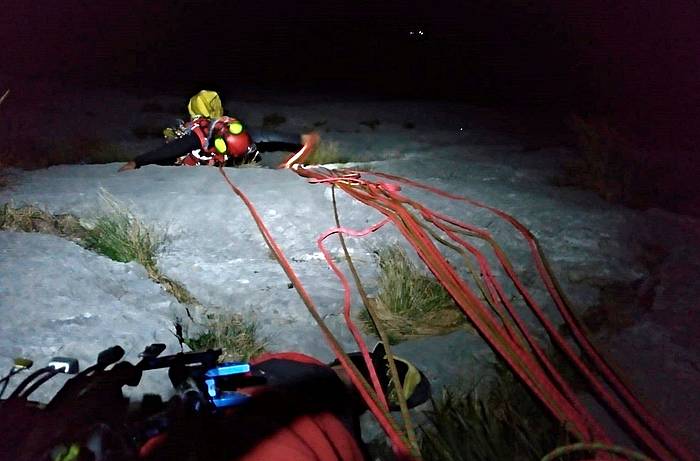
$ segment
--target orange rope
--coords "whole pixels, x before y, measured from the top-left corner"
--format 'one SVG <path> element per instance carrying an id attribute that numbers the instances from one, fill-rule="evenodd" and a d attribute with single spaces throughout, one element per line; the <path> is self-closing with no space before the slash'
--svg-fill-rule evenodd
<path id="1" fill-rule="evenodd" d="M 320 315 L 311 298 L 281 250 L 273 238 L 253 204 L 242 191 L 233 184 L 226 174 L 223 168 L 219 166 L 219 171 L 231 189 L 245 204 L 268 245 L 302 299 L 321 330 L 328 344 L 333 351 L 354 385 L 369 408 L 390 439 L 396 456 L 399 461 L 406 461 L 414 459 L 408 446 L 395 422 L 387 411 L 383 409 L 383 405 L 364 378 L 351 361 Z"/>

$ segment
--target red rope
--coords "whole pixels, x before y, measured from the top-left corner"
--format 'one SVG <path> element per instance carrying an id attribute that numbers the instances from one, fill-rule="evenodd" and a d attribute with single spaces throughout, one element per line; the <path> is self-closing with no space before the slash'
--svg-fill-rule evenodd
<path id="1" fill-rule="evenodd" d="M 505 306 L 510 316 L 515 322 L 518 328 L 532 350 L 536 353 L 537 357 L 554 380 L 559 389 L 563 392 L 565 397 L 584 418 L 587 426 L 591 429 L 593 439 L 607 444 L 610 440 L 602 428 L 590 415 L 585 409 L 569 385 L 556 370 L 551 362 L 529 332 L 524 322 L 513 306 L 498 280 L 494 278 L 484 256 L 472 246 L 449 230 L 444 224 L 434 221 L 434 216 L 430 216 L 429 220 L 454 240 L 460 243 L 478 259 L 480 268 L 484 274 L 484 277 L 497 293 L 497 297 Z M 508 272 L 507 265 L 504 266 Z"/>
<path id="2" fill-rule="evenodd" d="M 546 376 L 530 357 L 519 343 L 512 341 L 512 336 L 492 315 L 444 259 L 430 239 L 416 223 L 409 224 L 412 219 L 403 208 L 388 201 L 382 204 L 391 208 L 399 215 L 399 219 L 393 219 L 396 226 L 408 240 L 413 242 L 419 255 L 451 294 L 465 314 L 472 320 L 490 345 L 504 358 L 509 365 L 533 391 L 544 404 L 548 406 L 554 415 L 563 422 L 572 424 L 581 437 L 586 439 L 587 427 L 576 412 L 564 401 Z M 386 212 L 378 203 L 382 198 L 377 195 L 372 196 L 373 201 L 357 196 L 356 191 L 347 191 L 352 195 L 370 206 Z M 518 358 L 522 363 L 515 362 L 514 356 Z M 530 376 L 531 372 L 535 377 Z"/>
<path id="3" fill-rule="evenodd" d="M 293 170 L 313 183 L 325 183 L 337 186 L 359 201 L 383 213 L 388 218 L 362 231 L 335 227 L 323 233 L 317 242 L 328 264 L 339 278 L 344 290 L 343 312 L 348 328 L 355 339 L 368 367 L 374 390 L 357 371 L 319 315 L 309 296 L 249 200 L 231 183 L 222 168 L 220 171 L 233 191 L 244 201 L 265 239 L 317 322 L 330 346 L 368 406 L 390 438 L 399 459 L 410 459 L 410 451 L 386 409 L 386 401 L 366 346 L 350 315 L 350 288 L 346 277 L 334 263 L 323 243 L 328 236 L 339 233 L 360 237 L 378 229 L 390 220 L 413 246 L 420 257 L 455 300 L 462 311 L 474 324 L 487 342 L 558 419 L 567 424 L 584 441 L 610 442 L 604 430 L 581 403 L 571 388 L 550 362 L 522 320 L 500 284 L 493 274 L 484 255 L 456 233 L 462 230 L 487 241 L 519 293 L 553 340 L 587 379 L 597 394 L 626 425 L 632 433 L 662 460 L 692 460 L 691 455 L 646 410 L 598 353 L 580 328 L 552 278 L 535 237 L 513 217 L 496 208 L 401 177 L 383 173 L 348 170 L 334 171 L 323 168 L 311 169 L 288 164 Z M 416 187 L 444 197 L 465 202 L 490 211 L 511 224 L 526 240 L 535 261 L 536 268 L 565 323 L 569 326 L 577 343 L 612 388 L 612 392 L 605 386 L 558 332 L 520 280 L 503 252 L 487 231 L 434 211 L 400 193 L 399 184 L 366 180 L 362 174 L 368 174 Z M 493 301 L 490 308 L 484 304 L 438 250 L 434 242 L 406 206 L 416 209 L 424 220 L 430 223 L 476 258 L 485 287 Z M 517 331 L 507 322 L 507 316 L 514 321 Z M 297 157 L 301 158 L 306 152 L 303 148 Z"/>
<path id="4" fill-rule="evenodd" d="M 530 249 L 538 271 L 560 314 L 570 328 L 575 339 L 579 345 L 613 389 L 636 415 L 654 434 L 650 433 L 640 426 L 633 417 L 629 416 L 624 408 L 613 402 L 614 412 L 623 418 L 637 436 L 662 459 L 675 459 L 667 450 L 656 441 L 656 437 L 681 460 L 693 460 L 692 454 L 674 438 L 659 421 L 654 418 L 631 392 L 598 352 L 580 328 L 569 308 L 562 298 L 543 260 L 541 250 L 536 240 L 529 230 L 513 217 L 498 209 L 468 198 L 442 191 L 433 187 L 406 178 L 379 172 L 366 172 L 349 170 L 341 173 L 348 174 L 368 174 L 397 181 L 448 198 L 465 202 L 477 207 L 488 210 L 510 223 L 526 240 Z M 543 315 L 537 315 L 560 347 L 566 351 L 565 341 Z M 602 385 L 595 385 L 600 394 L 606 401 L 615 401 Z M 521 284 L 517 283 L 519 291 L 525 297 L 527 292 Z M 514 274 L 511 268 L 505 265 L 510 277 Z M 500 261 L 504 255 L 496 249 Z M 528 294 L 527 299 L 529 304 L 534 302 Z M 568 352 L 569 358 L 575 357 Z M 465 228 L 474 228 L 465 224 Z"/>
<path id="5" fill-rule="evenodd" d="M 571 423 L 584 439 L 588 427 L 581 418 L 560 395 L 545 375 L 518 343 L 509 340 L 510 336 L 498 322 L 488 318 L 489 313 L 437 250 L 429 237 L 405 210 L 399 203 L 406 200 L 396 195 L 397 188 L 379 184 L 370 183 L 353 176 L 349 182 L 346 176 L 336 178 L 336 184 L 352 196 L 364 203 L 379 210 L 390 218 L 409 241 L 413 242 L 414 247 L 455 299 L 463 310 L 475 323 L 487 340 L 536 394 L 552 411 L 558 419 Z M 322 179 L 311 170 L 299 169 L 300 174 L 317 180 Z M 469 306 L 482 306 L 478 313 L 469 310 Z M 509 352 L 514 352 L 519 361 L 524 361 L 526 365 L 521 366 Z M 351 186 L 361 186 L 367 188 L 361 190 Z M 324 178 L 324 182 L 335 182 L 328 178 Z M 529 373 L 536 374 L 534 380 Z"/>
<path id="6" fill-rule="evenodd" d="M 330 253 L 322 242 L 329 236 L 338 233 L 359 237 L 364 236 L 379 229 L 387 223 L 389 219 L 385 219 L 380 222 L 362 231 L 357 231 L 345 228 L 334 228 L 325 232 L 317 239 L 317 243 L 325 258 L 327 263 L 331 268 L 339 279 L 343 287 L 344 293 L 344 307 L 343 309 L 345 321 L 358 346 L 367 367 L 370 373 L 370 377 L 376 392 L 385 410 L 388 410 L 386 399 L 366 344 L 361 335 L 359 330 L 350 317 L 351 303 L 350 286 L 347 278 L 333 261 Z"/>
<path id="7" fill-rule="evenodd" d="M 356 389 L 391 441 L 397 460 L 406 461 L 414 459 L 409 448 L 400 433 L 394 422 L 379 402 L 377 397 L 356 368 L 349 359 L 338 342 L 325 324 L 308 293 L 281 250 L 273 238 L 253 204 L 242 191 L 233 184 L 226 174 L 223 168 L 219 167 L 219 171 L 231 189 L 245 204 L 267 243 L 307 307 L 310 313 L 320 328 L 329 346 L 338 359 L 341 365 L 346 371 Z"/>

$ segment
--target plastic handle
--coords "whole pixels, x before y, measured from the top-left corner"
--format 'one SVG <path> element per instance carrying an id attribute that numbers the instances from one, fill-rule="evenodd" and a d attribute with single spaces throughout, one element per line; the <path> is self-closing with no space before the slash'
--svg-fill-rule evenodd
<path id="1" fill-rule="evenodd" d="M 97 363 L 100 365 L 105 367 L 118 361 L 124 356 L 125 352 L 123 348 L 117 345 L 104 350 L 98 354 Z"/>
<path id="2" fill-rule="evenodd" d="M 139 357 L 146 358 L 154 358 L 158 356 L 166 349 L 166 345 L 162 343 L 155 343 L 146 347 L 143 352 L 139 353 Z"/>
<path id="3" fill-rule="evenodd" d="M 79 364 L 78 360 L 74 358 L 64 357 L 55 357 L 50 360 L 48 367 L 52 368 L 57 372 L 69 374 L 74 374 L 78 373 L 79 369 Z"/>

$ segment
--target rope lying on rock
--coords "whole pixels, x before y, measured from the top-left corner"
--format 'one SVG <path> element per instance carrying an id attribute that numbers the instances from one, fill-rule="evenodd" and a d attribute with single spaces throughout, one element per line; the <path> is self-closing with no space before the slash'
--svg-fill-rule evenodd
<path id="1" fill-rule="evenodd" d="M 513 217 L 502 211 L 468 198 L 445 192 L 425 184 L 397 176 L 384 173 L 363 172 L 363 173 L 399 182 L 451 199 L 465 202 L 476 207 L 488 210 L 510 224 L 526 239 L 539 274 L 565 323 L 570 330 L 578 346 L 583 350 L 585 357 L 593 362 L 593 369 L 588 368 L 537 305 L 518 278 L 510 264 L 504 264 L 507 258 L 488 233 L 482 231 L 484 237 L 489 240 L 498 258 L 521 294 L 553 340 L 588 380 L 596 393 L 612 410 L 615 416 L 621 418 L 626 426 L 660 459 L 676 459 L 689 460 L 693 459 L 692 454 L 673 437 L 666 429 L 643 405 L 633 394 L 596 349 L 586 336 L 568 304 L 564 294 L 556 280 L 536 239 L 528 229 Z M 607 391 L 605 384 L 593 374 L 598 373 L 612 389 L 613 393 Z"/>
<path id="2" fill-rule="evenodd" d="M 389 437 L 398 461 L 404 461 L 414 459 L 413 450 L 409 448 L 409 444 L 403 436 L 395 421 L 387 410 L 385 398 L 378 396 L 349 358 L 338 341 L 325 323 L 313 301 L 272 236 L 252 203 L 241 190 L 234 185 L 225 173 L 224 169 L 220 167 L 220 172 L 229 186 L 236 195 L 240 197 L 250 212 L 264 239 L 302 299 L 307 308 L 319 327 L 330 347 L 347 373 L 351 380 L 370 410 Z"/>
<path id="3" fill-rule="evenodd" d="M 245 203 L 276 258 L 285 271 L 358 391 L 389 437 L 399 460 L 420 457 L 414 440 L 408 440 L 388 411 L 386 400 L 372 366 L 367 347 L 350 319 L 349 286 L 321 243 L 329 236 L 336 233 L 359 236 L 372 232 L 390 222 L 399 230 L 491 347 L 561 423 L 582 442 L 610 444 L 611 440 L 603 428 L 580 401 L 566 381 L 551 362 L 520 316 L 501 284 L 495 277 L 485 255 L 463 237 L 473 237 L 486 241 L 527 307 L 532 311 L 550 337 L 587 381 L 596 394 L 625 426 L 633 437 L 644 445 L 651 454 L 662 460 L 692 460 L 691 456 L 639 402 L 585 336 L 554 277 L 534 236 L 516 219 L 500 210 L 399 176 L 356 170 L 330 170 L 321 167 L 309 168 L 296 164 L 287 166 L 310 182 L 333 185 L 359 201 L 383 214 L 387 219 L 363 231 L 335 228 L 325 232 L 318 239 L 318 244 L 345 288 L 344 313 L 346 321 L 370 370 L 372 386 L 365 380 L 349 359 L 338 342 L 323 321 L 311 299 L 249 200 L 230 180 L 223 169 L 219 170 L 231 188 Z M 549 294 L 583 354 L 578 354 L 547 317 L 517 275 L 506 255 L 487 231 L 430 209 L 402 193 L 402 186 L 410 186 L 490 211 L 513 226 L 527 241 L 538 272 Z M 468 254 L 476 259 L 480 272 L 474 281 L 482 290 L 482 301 L 469 284 L 447 260 L 436 246 L 436 241 L 459 251 L 466 258 Z M 610 454 L 600 454 L 598 459 L 610 459 Z M 590 361 L 589 366 L 582 356 Z"/>

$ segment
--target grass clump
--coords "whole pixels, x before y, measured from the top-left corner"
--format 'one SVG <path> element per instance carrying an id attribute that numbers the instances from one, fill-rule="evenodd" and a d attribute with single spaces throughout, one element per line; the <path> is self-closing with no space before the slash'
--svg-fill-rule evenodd
<path id="1" fill-rule="evenodd" d="M 103 193 L 103 199 L 111 209 L 109 213 L 99 217 L 93 227 L 84 227 L 77 218 L 69 214 L 52 214 L 35 206 L 14 207 L 11 203 L 0 204 L 0 230 L 6 230 L 24 232 L 37 232 L 59 236 L 75 242 L 90 250 L 95 251 L 116 261 L 125 262 L 135 261 L 143 265 L 151 279 L 160 284 L 180 302 L 192 306 L 201 306 L 194 296 L 181 284 L 160 273 L 156 267 L 155 254 L 164 238 L 156 233 L 153 229 L 142 224 L 130 211 L 110 197 Z"/>
<path id="2" fill-rule="evenodd" d="M 495 367 L 495 377 L 485 386 L 475 386 L 467 391 L 460 389 L 445 389 L 440 399 L 433 402 L 433 410 L 425 412 L 429 422 L 422 427 L 421 452 L 425 461 L 494 461 L 506 460 L 523 461 L 538 460 L 557 447 L 573 442 L 572 437 L 527 390 L 505 366 L 499 365 Z M 585 459 L 580 453 L 558 459 L 571 460 Z"/>
<path id="3" fill-rule="evenodd" d="M 126 262 L 135 261 L 143 265 L 150 274 L 157 273 L 155 259 L 155 254 L 162 242 L 163 237 L 158 235 L 153 228 L 145 225 L 125 207 L 116 202 L 113 198 L 103 194 L 102 198 L 111 210 L 109 214 L 98 217 L 93 227 L 87 231 L 84 241 L 86 247 L 119 262 Z"/>
<path id="4" fill-rule="evenodd" d="M 166 238 L 152 227 L 146 225 L 137 218 L 130 210 L 103 191 L 101 197 L 106 206 L 108 212 L 97 218 L 94 226 L 85 230 L 80 243 L 87 248 L 119 262 L 137 262 L 143 266 L 152 280 L 161 285 L 181 303 L 201 308 L 201 303 L 180 283 L 162 274 L 158 269 L 156 263 L 156 253 Z"/>
<path id="5" fill-rule="evenodd" d="M 184 342 L 194 351 L 203 351 L 209 349 L 222 349 L 221 361 L 247 361 L 259 355 L 265 351 L 265 342 L 258 338 L 256 323 L 248 321 L 238 314 L 220 314 L 208 316 L 207 323 L 203 325 L 204 331 L 196 335 L 190 336 L 185 333 Z"/>
<path id="6" fill-rule="evenodd" d="M 151 228 L 143 224 L 125 207 L 119 204 L 104 192 L 102 198 L 110 209 L 109 213 L 99 217 L 93 227 L 84 227 L 75 216 L 68 214 L 52 214 L 35 206 L 14 207 L 11 203 L 0 204 L 0 230 L 6 230 L 24 232 L 37 232 L 55 235 L 71 240 L 88 249 L 120 262 L 134 261 L 143 265 L 151 279 L 162 286 L 181 303 L 196 308 L 203 308 L 202 304 L 180 283 L 160 273 L 155 263 L 155 253 L 164 239 Z"/>
<path id="7" fill-rule="evenodd" d="M 262 168 L 261 159 L 260 155 L 258 154 L 251 156 L 245 156 L 242 158 L 233 158 L 231 165 L 237 168 Z"/>
<path id="8" fill-rule="evenodd" d="M 393 245 L 375 251 L 378 256 L 380 273 L 378 283 L 378 293 L 373 302 L 380 323 L 386 329 L 390 339 L 394 343 L 415 337 L 445 334 L 456 329 L 465 324 L 466 320 L 456 307 L 453 300 L 444 288 L 431 276 L 420 271 L 399 245 Z M 363 312 L 361 318 L 369 328 L 373 328 L 367 313 Z"/>
<path id="9" fill-rule="evenodd" d="M 6 203 L 0 206 L 0 229 L 23 232 L 38 232 L 61 236 L 74 241 L 80 241 L 85 235 L 87 231 L 80 223 L 77 218 L 69 214 L 62 214 L 54 215 L 33 205 L 29 205 L 20 207 L 14 207 L 11 203 Z"/>
<path id="10" fill-rule="evenodd" d="M 52 220 L 50 214 L 34 206 L 27 206 L 16 208 L 9 203 L 5 203 L 0 210 L 0 228 L 4 230 L 10 230 L 28 232 L 34 232 L 44 227 L 44 225 Z"/>
<path id="11" fill-rule="evenodd" d="M 420 426 L 419 447 L 423 461 L 526 461 L 539 460 L 557 448 L 577 441 L 501 362 L 493 366 L 491 373 L 477 385 L 468 386 L 462 383 L 443 389 L 441 396 L 432 400 L 432 409 L 423 411 L 424 421 Z M 379 437 L 370 444 L 369 448 L 374 459 L 393 459 L 387 438 Z M 567 461 L 575 461 L 593 458 L 590 451 L 585 451 L 556 458 Z"/>
<path id="12" fill-rule="evenodd" d="M 324 141 L 320 141 L 315 147 L 311 154 L 305 159 L 304 163 L 312 165 L 313 164 L 319 165 L 337 163 L 346 163 L 350 161 L 350 158 L 341 151 L 337 142 L 331 141 L 330 142 Z"/>

